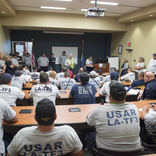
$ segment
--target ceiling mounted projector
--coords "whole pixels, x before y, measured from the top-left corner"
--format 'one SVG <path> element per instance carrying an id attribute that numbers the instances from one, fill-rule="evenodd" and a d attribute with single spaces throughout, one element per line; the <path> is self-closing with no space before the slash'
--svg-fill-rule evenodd
<path id="1" fill-rule="evenodd" d="M 97 8 L 97 0 L 95 0 L 95 8 L 89 8 L 85 13 L 85 17 L 92 17 L 97 18 L 105 16 L 104 15 L 104 13 L 106 10 L 107 9 Z"/>

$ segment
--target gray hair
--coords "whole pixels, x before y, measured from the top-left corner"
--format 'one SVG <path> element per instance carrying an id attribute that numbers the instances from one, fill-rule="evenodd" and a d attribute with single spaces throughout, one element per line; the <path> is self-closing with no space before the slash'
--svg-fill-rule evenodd
<path id="1" fill-rule="evenodd" d="M 144 72 L 142 71 L 141 70 L 138 74 L 142 77 L 144 77 Z"/>
<path id="2" fill-rule="evenodd" d="M 144 63 L 144 58 L 143 57 L 139 57 L 139 59 L 141 59 Z"/>

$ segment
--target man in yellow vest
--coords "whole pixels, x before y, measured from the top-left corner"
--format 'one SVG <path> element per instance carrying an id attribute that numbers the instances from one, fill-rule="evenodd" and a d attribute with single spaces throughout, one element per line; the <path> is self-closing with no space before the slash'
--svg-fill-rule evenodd
<path id="1" fill-rule="evenodd" d="M 76 64 L 75 60 L 72 58 L 72 54 L 70 54 L 68 59 L 66 59 L 65 64 L 71 71 L 73 71 Z"/>

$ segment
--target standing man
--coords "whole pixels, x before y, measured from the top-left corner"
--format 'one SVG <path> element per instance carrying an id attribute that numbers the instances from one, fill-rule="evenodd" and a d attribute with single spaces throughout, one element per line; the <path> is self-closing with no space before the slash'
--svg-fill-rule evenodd
<path id="1" fill-rule="evenodd" d="M 22 65 L 22 57 L 21 57 L 19 52 L 16 52 L 17 58 L 17 62 L 18 60 L 19 65 Z"/>
<path id="2" fill-rule="evenodd" d="M 38 65 L 39 68 L 40 66 L 40 71 L 43 70 L 45 72 L 49 71 L 48 70 L 49 61 L 47 57 L 45 57 L 45 53 L 43 53 L 42 56 L 39 57 L 37 61 Z"/>
<path id="3" fill-rule="evenodd" d="M 30 71 L 31 71 L 32 61 L 32 55 L 31 57 L 29 53 L 27 53 L 27 56 L 25 58 L 25 62 L 29 70 Z"/>
<path id="4" fill-rule="evenodd" d="M 73 73 L 74 68 L 76 64 L 75 60 L 72 58 L 72 54 L 70 54 L 68 59 L 66 59 L 65 64 Z"/>
<path id="5" fill-rule="evenodd" d="M 128 60 L 125 58 L 121 67 L 121 72 L 120 76 L 122 76 L 126 74 L 127 73 L 128 65 Z"/>
<path id="6" fill-rule="evenodd" d="M 142 70 L 143 70 L 145 65 L 144 64 L 144 59 L 145 58 L 141 57 L 140 56 L 139 61 L 134 68 L 135 70 L 135 80 L 138 80 L 138 73 Z"/>
<path id="7" fill-rule="evenodd" d="M 22 59 L 22 62 L 24 65 L 25 61 L 26 53 L 24 51 L 22 57 L 21 55 Z"/>
<path id="8" fill-rule="evenodd" d="M 17 60 L 17 55 L 15 54 L 13 54 L 13 59 L 12 57 L 11 61 L 13 65 L 13 75 L 14 73 L 19 66 L 19 64 Z"/>
<path id="9" fill-rule="evenodd" d="M 14 138 L 11 143 L 8 147 L 8 156 L 28 155 L 35 156 L 50 156 L 54 155 L 57 156 L 66 155 L 70 153 L 71 153 L 72 156 L 83 156 L 82 145 L 82 144 L 78 136 L 75 131 L 72 127 L 66 125 L 60 126 L 54 126 L 54 122 L 57 118 L 56 109 L 52 101 L 46 98 L 45 98 L 41 100 L 37 103 L 37 104 L 35 112 L 35 119 L 37 122 L 37 126 L 33 126 L 24 128 L 19 131 Z"/>
<path id="10" fill-rule="evenodd" d="M 153 58 L 151 58 L 148 65 L 147 70 L 153 72 L 155 76 L 156 74 L 156 53 L 154 53 L 153 56 Z"/>
<path id="11" fill-rule="evenodd" d="M 54 56 L 54 53 L 52 53 L 50 58 L 49 59 L 49 66 L 53 68 L 54 71 L 56 71 L 55 67 L 56 59 Z"/>
<path id="12" fill-rule="evenodd" d="M 65 66 L 65 62 L 67 58 L 68 60 L 68 56 L 67 56 L 65 51 L 64 50 L 61 56 L 60 56 L 58 61 L 61 66 L 62 71 Z"/>

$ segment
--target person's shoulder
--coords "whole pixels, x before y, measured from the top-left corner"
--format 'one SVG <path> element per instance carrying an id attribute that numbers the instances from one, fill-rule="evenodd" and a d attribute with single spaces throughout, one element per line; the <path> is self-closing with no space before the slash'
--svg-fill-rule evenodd
<path id="1" fill-rule="evenodd" d="M 59 126 L 55 127 L 57 131 L 63 131 L 61 132 L 68 134 L 66 133 L 75 132 L 75 131 L 71 126 L 67 125 L 62 125 L 64 126 Z"/>
<path id="2" fill-rule="evenodd" d="M 20 135 L 24 136 L 23 135 L 25 136 L 26 134 L 36 130 L 37 128 L 37 126 L 32 126 L 30 127 L 25 127 L 18 131 L 17 134 L 18 135 L 22 136 Z"/>

